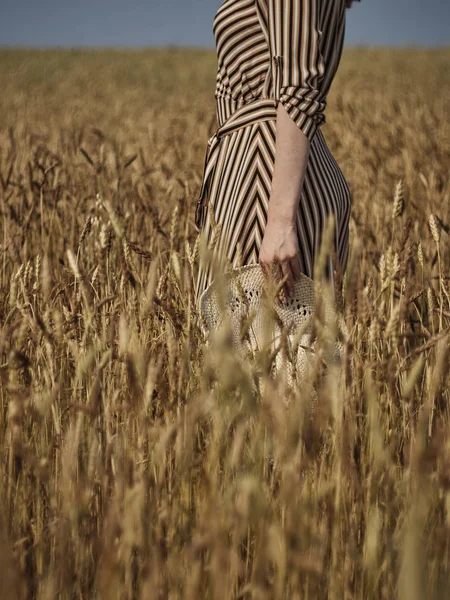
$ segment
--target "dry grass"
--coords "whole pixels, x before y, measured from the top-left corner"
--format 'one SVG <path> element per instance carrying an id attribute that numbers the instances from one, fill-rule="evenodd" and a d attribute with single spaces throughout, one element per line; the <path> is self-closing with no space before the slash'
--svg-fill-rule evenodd
<path id="1" fill-rule="evenodd" d="M 0 249 L 0 474 L 0 598 L 254 598 L 259 599 L 372 598 L 416 600 L 449 598 L 450 491 L 449 364 L 450 289 L 449 138 L 448 99 L 450 95 L 449 51 L 346 50 L 329 102 L 325 135 L 352 188 L 354 199 L 350 261 L 344 288 L 345 305 L 340 336 L 345 345 L 343 370 L 331 368 L 321 387 L 314 420 L 304 419 L 304 393 L 294 392 L 289 415 L 283 406 L 284 388 L 275 380 L 261 396 L 252 393 L 252 365 L 236 363 L 223 337 L 216 341 L 222 368 L 217 374 L 202 343 L 193 305 L 193 281 L 199 245 L 192 221 L 207 138 L 214 125 L 214 52 L 1 52 L 0 141 L 1 244 Z"/>

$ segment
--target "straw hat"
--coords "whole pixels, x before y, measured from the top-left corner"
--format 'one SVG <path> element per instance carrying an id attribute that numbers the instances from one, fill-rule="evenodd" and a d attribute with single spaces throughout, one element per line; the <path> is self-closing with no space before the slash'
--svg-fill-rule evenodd
<path id="1" fill-rule="evenodd" d="M 229 322 L 233 346 L 239 358 L 244 358 L 264 349 L 269 348 L 276 355 L 272 364 L 272 373 L 276 374 L 281 370 L 288 385 L 293 385 L 295 380 L 301 381 L 315 361 L 315 339 L 311 341 L 316 308 L 315 289 L 315 282 L 304 274 L 294 280 L 294 294 L 283 303 L 277 301 L 277 288 L 275 283 L 270 281 L 264 273 L 260 264 L 257 263 L 230 270 L 223 277 L 223 286 L 216 286 L 214 280 L 200 296 L 199 303 L 202 327 L 205 334 L 217 330 L 226 318 Z M 322 314 L 322 332 L 330 338 L 331 360 L 340 361 L 342 346 L 336 339 L 333 326 L 337 320 L 333 307 L 324 303 Z"/>

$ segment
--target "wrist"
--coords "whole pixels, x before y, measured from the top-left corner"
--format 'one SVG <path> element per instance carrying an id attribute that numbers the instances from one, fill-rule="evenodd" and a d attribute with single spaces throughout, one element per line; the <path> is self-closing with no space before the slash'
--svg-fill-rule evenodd
<path id="1" fill-rule="evenodd" d="M 280 207 L 273 207 L 273 205 L 271 209 L 269 205 L 267 224 L 291 227 L 295 226 L 295 210 L 287 210 Z"/>
<path id="2" fill-rule="evenodd" d="M 268 218 L 266 227 L 281 229 L 284 231 L 290 231 L 295 229 L 296 225 L 294 219 L 288 218 L 284 218 L 277 216 Z"/>

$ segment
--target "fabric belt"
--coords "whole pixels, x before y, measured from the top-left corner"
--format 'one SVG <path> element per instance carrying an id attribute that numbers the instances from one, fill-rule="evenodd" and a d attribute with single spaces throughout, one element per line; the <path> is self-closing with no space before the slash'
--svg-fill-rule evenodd
<path id="1" fill-rule="evenodd" d="M 195 213 L 195 225 L 197 232 L 201 231 L 207 212 L 207 201 L 209 190 L 209 186 L 214 174 L 220 149 L 220 143 L 222 138 L 242 128 L 253 124 L 260 121 L 275 120 L 277 116 L 277 110 L 278 100 L 273 98 L 261 98 L 241 106 L 218 128 L 208 141 L 206 150 L 201 189 L 197 201 Z"/>

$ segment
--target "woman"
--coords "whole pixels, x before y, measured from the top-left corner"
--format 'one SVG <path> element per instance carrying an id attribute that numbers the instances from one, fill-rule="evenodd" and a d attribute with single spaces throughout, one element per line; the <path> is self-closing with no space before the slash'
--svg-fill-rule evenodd
<path id="1" fill-rule="evenodd" d="M 328 216 L 332 214 L 335 220 L 334 251 L 327 259 L 326 276 L 335 284 L 335 278 L 341 278 L 347 264 L 351 194 L 344 176 L 327 146 L 321 127 L 324 122 L 327 95 L 340 61 L 344 38 L 346 10 L 353 2 L 349 0 L 224 0 L 216 13 L 213 24 L 218 60 L 217 81 L 215 94 L 219 129 L 208 141 L 202 185 L 195 216 L 196 228 L 210 241 L 213 229 L 208 203 L 213 210 L 215 220 L 220 226 L 212 258 L 199 266 L 196 288 L 196 299 L 213 280 L 218 258 L 226 256 L 234 267 L 238 266 L 240 250 L 243 264 L 260 263 L 266 272 L 274 265 L 279 279 L 288 276 L 284 288 L 287 295 L 292 293 L 294 279 L 301 271 L 312 278 L 314 265 Z"/>

